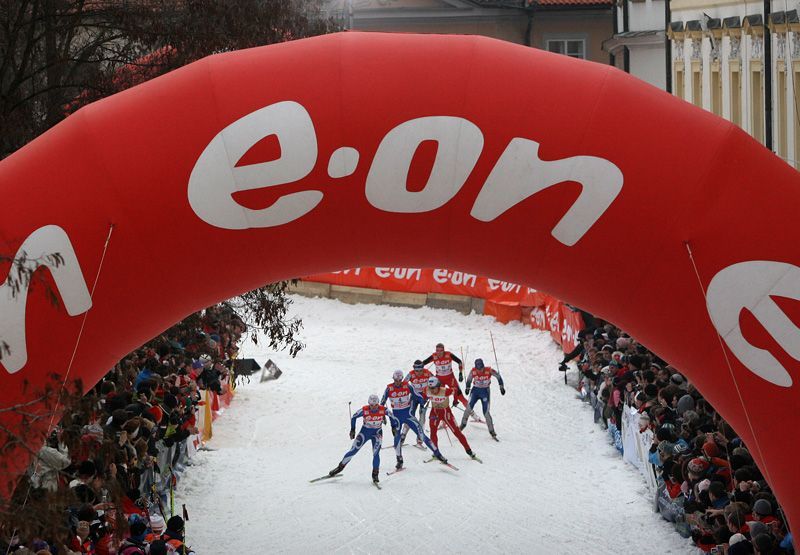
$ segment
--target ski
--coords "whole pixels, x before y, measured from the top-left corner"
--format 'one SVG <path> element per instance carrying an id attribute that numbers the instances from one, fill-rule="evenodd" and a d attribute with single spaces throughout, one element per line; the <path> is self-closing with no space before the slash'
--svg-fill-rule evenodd
<path id="1" fill-rule="evenodd" d="M 372 484 L 379 490 L 383 489 L 382 488 L 378 482 L 373 481 Z"/>
<path id="2" fill-rule="evenodd" d="M 435 461 L 456 471 L 460 469 L 454 465 L 453 465 L 448 462 L 443 462 L 438 459 L 434 457 L 433 457 L 422 462 L 425 463 L 433 462 Z"/>
<path id="3" fill-rule="evenodd" d="M 323 480 L 334 478 L 338 478 L 342 476 L 342 474 L 337 474 L 333 476 L 327 475 L 326 475 L 313 479 L 308 482 L 313 483 Z"/>
<path id="4" fill-rule="evenodd" d="M 401 468 L 386 472 L 386 475 L 389 476 L 403 471 L 407 469 L 405 467 L 401 467 Z"/>
<path id="5" fill-rule="evenodd" d="M 423 444 L 413 444 L 413 446 L 423 451 L 427 451 L 427 447 Z"/>

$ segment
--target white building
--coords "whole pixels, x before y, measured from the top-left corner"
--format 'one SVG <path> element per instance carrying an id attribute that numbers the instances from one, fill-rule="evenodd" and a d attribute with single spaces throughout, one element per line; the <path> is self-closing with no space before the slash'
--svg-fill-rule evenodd
<path id="1" fill-rule="evenodd" d="M 613 37 L 604 43 L 603 48 L 613 56 L 612 63 L 617 67 L 661 89 L 667 90 L 667 43 L 665 31 L 669 22 L 665 13 L 665 0 L 624 0 L 618 2 L 615 11 L 615 31 Z"/>

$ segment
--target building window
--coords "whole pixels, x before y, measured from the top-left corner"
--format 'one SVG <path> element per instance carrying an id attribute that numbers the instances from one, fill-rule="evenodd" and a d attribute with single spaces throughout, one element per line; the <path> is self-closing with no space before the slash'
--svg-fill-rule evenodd
<path id="1" fill-rule="evenodd" d="M 786 161 L 788 156 L 788 133 L 787 100 L 787 78 L 785 62 L 780 60 L 777 65 L 777 112 L 776 116 L 777 124 L 777 155 Z"/>
<path id="2" fill-rule="evenodd" d="M 586 58 L 585 39 L 549 39 L 547 42 L 547 50 L 554 53 L 563 54 L 575 58 L 584 59 Z"/>
<path id="3" fill-rule="evenodd" d="M 702 80 L 702 76 L 701 65 L 699 61 L 692 61 L 692 102 L 694 105 L 703 108 Z"/>
<path id="4" fill-rule="evenodd" d="M 753 62 L 753 68 L 751 71 L 751 77 L 750 81 L 751 85 L 750 93 L 751 99 L 751 133 L 754 138 L 763 144 L 764 142 L 764 105 L 763 76 L 760 65 Z"/>
<path id="5" fill-rule="evenodd" d="M 711 110 L 715 115 L 720 116 L 722 115 L 722 86 L 719 63 L 716 63 L 711 72 Z"/>
<path id="6" fill-rule="evenodd" d="M 730 61 L 730 118 L 731 122 L 741 127 L 742 123 L 742 101 L 741 78 L 738 61 Z"/>
<path id="7" fill-rule="evenodd" d="M 800 170 L 800 113 L 798 113 L 796 100 L 795 102 L 795 106 L 793 122 L 794 128 L 794 166 Z M 800 62 L 793 62 L 793 96 L 797 95 L 797 87 L 800 82 Z"/>
<path id="8" fill-rule="evenodd" d="M 675 64 L 675 83 L 674 92 L 677 97 L 684 99 L 685 95 L 685 76 L 684 70 L 683 63 L 681 62 Z"/>

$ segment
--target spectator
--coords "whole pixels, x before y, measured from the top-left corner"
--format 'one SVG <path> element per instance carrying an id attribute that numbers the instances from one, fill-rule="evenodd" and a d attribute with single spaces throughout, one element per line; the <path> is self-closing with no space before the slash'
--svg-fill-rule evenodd
<path id="1" fill-rule="evenodd" d="M 595 407 L 595 421 L 601 420 L 616 434 L 612 439 L 616 444 L 622 413 L 639 416 L 626 422 L 635 427 L 648 460 L 642 463 L 654 469 L 659 493 L 659 506 L 665 518 L 676 523 L 676 528 L 687 537 L 691 536 L 698 547 L 707 551 L 720 544 L 725 545 L 729 553 L 791 553 L 791 538 L 775 499 L 742 440 L 684 376 L 620 330 L 603 323 L 594 332 L 579 334 L 581 346 L 569 354 L 578 357 L 580 398 Z"/>

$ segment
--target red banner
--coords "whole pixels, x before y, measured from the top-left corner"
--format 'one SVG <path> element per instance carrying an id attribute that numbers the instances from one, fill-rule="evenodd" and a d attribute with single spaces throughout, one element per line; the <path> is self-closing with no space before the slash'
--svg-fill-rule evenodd
<path id="1" fill-rule="evenodd" d="M 307 281 L 402 292 L 451 294 L 486 299 L 484 312 L 505 323 L 522 319 L 521 306 L 532 307 L 529 319 L 530 326 L 538 329 L 550 331 L 552 337 L 567 353 L 577 347 L 577 333 L 584 326 L 581 314 L 553 297 L 526 286 L 458 271 L 443 269 L 428 269 L 393 267 L 363 267 L 336 272 L 314 275 L 302 278 Z"/>
<path id="2" fill-rule="evenodd" d="M 552 337 L 562 348 L 566 352 L 572 351 L 578 344 L 578 332 L 585 326 L 580 311 L 573 309 L 564 303 L 545 294 L 540 294 L 542 298 L 538 305 L 532 307 L 528 321 L 534 329 L 549 331 Z"/>
<path id="3" fill-rule="evenodd" d="M 534 289 L 514 283 L 479 276 L 463 272 L 444 269 L 436 269 L 369 267 L 363 267 L 337 272 L 314 275 L 302 278 L 306 281 L 320 282 L 336 285 L 359 287 L 402 292 L 451 294 L 486 299 L 496 302 L 513 303 L 529 306 L 538 301 L 540 294 Z"/>

